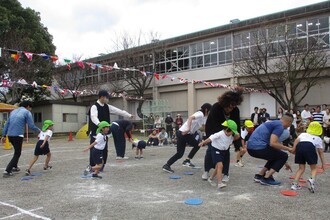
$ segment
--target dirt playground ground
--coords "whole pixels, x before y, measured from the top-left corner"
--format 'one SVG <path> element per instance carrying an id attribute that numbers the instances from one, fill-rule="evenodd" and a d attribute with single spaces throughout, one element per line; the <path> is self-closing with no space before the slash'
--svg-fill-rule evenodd
<path id="1" fill-rule="evenodd" d="M 234 166 L 234 152 L 231 152 L 230 180 L 226 188 L 220 193 L 206 181 L 201 180 L 202 169 L 193 169 L 182 166 L 183 158 L 171 167 L 181 179 L 170 179 L 171 174 L 162 171 L 162 166 L 176 150 L 174 146 L 150 147 L 145 150 L 145 158 L 141 160 L 135 160 L 131 145 L 127 144 L 127 155 L 131 159 L 124 161 L 116 161 L 113 140 L 109 138 L 109 160 L 101 179 L 82 178 L 83 171 L 87 164 L 89 154 L 81 151 L 88 146 L 88 140 L 75 140 L 69 143 L 67 139 L 53 139 L 50 145 L 52 159 L 50 164 L 53 168 L 47 171 L 42 170 L 45 157 L 40 157 L 32 172 L 37 175 L 29 180 L 22 180 L 27 166 L 33 155 L 35 141 L 31 140 L 29 144 L 24 144 L 22 155 L 19 164 L 21 172 L 10 178 L 0 178 L 1 187 L 0 192 L 0 220 L 5 219 L 13 220 L 18 219 L 60 219 L 161 219 L 303 219 L 329 219 L 330 196 L 330 169 L 318 176 L 316 192 L 312 195 L 305 186 L 296 197 L 282 196 L 279 191 L 289 188 L 291 172 L 283 170 L 274 177 L 283 183 L 279 186 L 263 186 L 253 181 L 253 176 L 265 162 L 252 158 L 248 155 L 244 157 L 245 167 L 241 168 Z M 13 154 L 13 150 L 5 150 L 0 145 L 0 170 L 2 173 Z M 201 148 L 192 162 L 202 167 L 206 148 Z M 203 200 L 203 204 L 196 206 L 188 205 L 183 202 L 189 198 L 198 198 Z M 295 172 L 297 168 L 293 163 L 294 157 L 290 156 L 289 161 L 293 166 Z M 326 153 L 326 161 L 330 163 L 330 154 Z M 309 172 L 304 175 L 305 179 L 309 177 Z M 194 175 L 184 175 L 188 171 Z M 186 153 L 191 149 L 187 148 Z"/>

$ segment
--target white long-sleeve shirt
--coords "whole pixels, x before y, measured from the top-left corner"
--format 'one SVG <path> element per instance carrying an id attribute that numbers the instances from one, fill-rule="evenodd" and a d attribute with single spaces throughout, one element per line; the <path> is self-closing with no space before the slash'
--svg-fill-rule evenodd
<path id="1" fill-rule="evenodd" d="M 111 113 L 125 117 L 131 117 L 132 115 L 125 111 L 108 104 L 110 113 Z M 96 125 L 98 125 L 100 122 L 98 118 L 98 111 L 96 105 L 93 105 L 91 108 L 90 113 L 91 117 L 91 121 Z M 100 103 L 98 99 L 97 103 L 102 106 L 104 106 L 104 104 Z"/>

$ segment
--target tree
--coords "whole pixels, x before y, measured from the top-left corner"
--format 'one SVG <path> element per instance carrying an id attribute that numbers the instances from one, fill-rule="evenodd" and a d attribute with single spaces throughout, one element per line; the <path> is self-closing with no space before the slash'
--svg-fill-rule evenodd
<path id="1" fill-rule="evenodd" d="M 83 79 L 86 72 L 85 66 L 80 60 L 82 56 L 83 55 L 77 56 L 79 55 L 73 55 L 73 60 L 72 58 L 73 63 L 68 64 L 67 66 L 63 66 L 56 68 L 56 71 L 54 75 L 54 79 L 56 80 L 56 83 L 59 88 L 56 91 L 59 96 L 60 96 L 63 100 L 68 92 L 72 97 L 75 103 L 76 102 L 78 101 L 78 95 L 80 95 L 80 93 L 79 88 L 80 89 L 83 82 Z M 80 63 L 81 66 L 78 65 L 77 62 Z M 62 89 L 66 89 L 63 92 Z"/>
<path id="2" fill-rule="evenodd" d="M 146 98 L 145 95 L 146 90 L 148 89 L 154 77 L 152 73 L 155 71 L 154 55 L 153 51 L 149 52 L 142 56 L 137 56 L 133 53 L 129 49 L 140 46 L 144 44 L 150 43 L 156 43 L 160 35 L 156 32 L 149 32 L 149 34 L 145 34 L 141 30 L 137 36 L 129 35 L 128 33 L 124 33 L 116 38 L 113 42 L 114 46 L 114 51 L 120 51 L 121 59 L 117 63 L 119 67 L 132 68 L 140 70 L 138 71 L 132 71 L 118 70 L 119 74 L 123 76 L 116 80 L 111 83 L 116 92 L 125 91 L 127 90 L 129 95 L 141 97 Z M 144 102 L 144 98 L 138 101 L 137 114 L 140 118 L 144 118 L 142 111 L 142 106 Z M 145 73 L 146 74 L 142 74 L 141 71 Z"/>
<path id="3" fill-rule="evenodd" d="M 54 54 L 56 49 L 52 42 L 53 38 L 49 33 L 46 27 L 41 23 L 40 14 L 32 9 L 27 7 L 25 10 L 17 0 L 2 0 L 0 3 L 0 47 L 4 48 L 0 62 L 0 75 L 2 80 L 7 75 L 9 75 L 9 80 L 16 81 L 20 79 L 24 79 L 28 82 L 36 81 L 40 85 L 44 84 L 49 85 L 51 82 L 54 66 L 49 56 L 39 55 L 41 56 L 33 56 L 32 62 L 20 51 L 25 51 L 35 53 L 42 53 L 50 55 Z M 23 94 L 33 97 L 35 101 L 42 99 L 50 93 L 45 89 L 37 89 L 27 86 L 17 85 L 9 89 L 9 95 L 12 95 L 10 102 L 14 103 L 19 101 Z M 17 60 L 12 59 L 12 55 L 17 55 Z M 6 96 L 5 100 L 9 100 Z"/>
<path id="4" fill-rule="evenodd" d="M 312 87 L 316 86 L 322 76 L 325 74 L 324 69 L 327 63 L 328 55 L 324 49 L 329 47 L 324 38 L 329 35 L 318 33 L 311 35 L 305 31 L 299 30 L 299 26 L 295 24 L 284 24 L 277 26 L 264 27 L 253 31 L 234 36 L 234 42 L 238 43 L 238 38 L 241 38 L 242 47 L 234 49 L 234 74 L 237 76 L 244 76 L 250 80 L 253 84 L 269 91 L 269 95 L 273 97 L 284 109 L 295 109 L 306 96 Z"/>

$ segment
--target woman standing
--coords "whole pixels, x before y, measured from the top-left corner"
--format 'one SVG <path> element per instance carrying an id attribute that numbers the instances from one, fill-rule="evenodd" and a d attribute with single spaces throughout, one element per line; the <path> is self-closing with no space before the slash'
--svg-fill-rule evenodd
<path id="1" fill-rule="evenodd" d="M 283 117 L 284 111 L 282 107 L 279 107 L 277 113 L 277 119 L 281 119 Z"/>
<path id="2" fill-rule="evenodd" d="M 198 146 L 199 142 L 199 141 L 195 139 L 195 132 L 202 127 L 202 126 L 204 122 L 204 118 L 207 117 L 211 108 L 211 104 L 207 103 L 206 103 L 202 105 L 200 110 L 196 112 L 188 118 L 188 119 L 181 127 L 176 133 L 177 139 L 177 153 L 171 157 L 163 167 L 163 171 L 170 173 L 171 173 L 175 172 L 171 169 L 171 165 L 173 164 L 184 155 L 185 149 L 187 144 L 188 144 L 193 147 L 187 158 L 183 163 L 184 166 L 192 167 L 196 167 L 190 161 L 194 156 L 196 154 L 200 147 Z"/>
<path id="3" fill-rule="evenodd" d="M 237 125 L 237 130 L 239 131 L 241 130 L 240 125 L 240 112 L 237 105 L 240 105 L 243 100 L 242 91 L 228 91 L 223 94 L 218 98 L 218 102 L 213 105 L 211 109 L 205 125 L 206 137 L 207 139 L 211 135 L 220 131 L 224 128 L 220 125 L 229 119 L 233 120 Z M 209 143 L 207 149 L 204 161 L 204 172 L 202 176 L 202 180 L 207 180 L 209 176 L 209 172 L 211 168 L 214 168 L 214 164 L 213 164 L 211 152 L 212 147 Z M 229 182 L 229 172 L 230 154 L 228 148 L 228 153 L 223 164 L 224 168 L 223 169 L 223 177 L 222 182 Z M 234 143 L 235 148 L 238 149 L 241 147 L 241 141 L 237 139 Z"/>

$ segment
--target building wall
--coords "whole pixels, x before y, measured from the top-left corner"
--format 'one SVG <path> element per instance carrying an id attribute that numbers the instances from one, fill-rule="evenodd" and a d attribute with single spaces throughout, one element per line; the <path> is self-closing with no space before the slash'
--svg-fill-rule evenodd
<path id="1" fill-rule="evenodd" d="M 35 125 L 41 128 L 43 124 L 43 121 L 48 120 L 53 120 L 53 112 L 52 105 L 47 105 L 43 106 L 39 106 L 33 107 L 32 112 L 32 116 L 34 119 Z M 35 113 L 41 113 L 41 121 L 38 121 L 35 117 Z"/>

